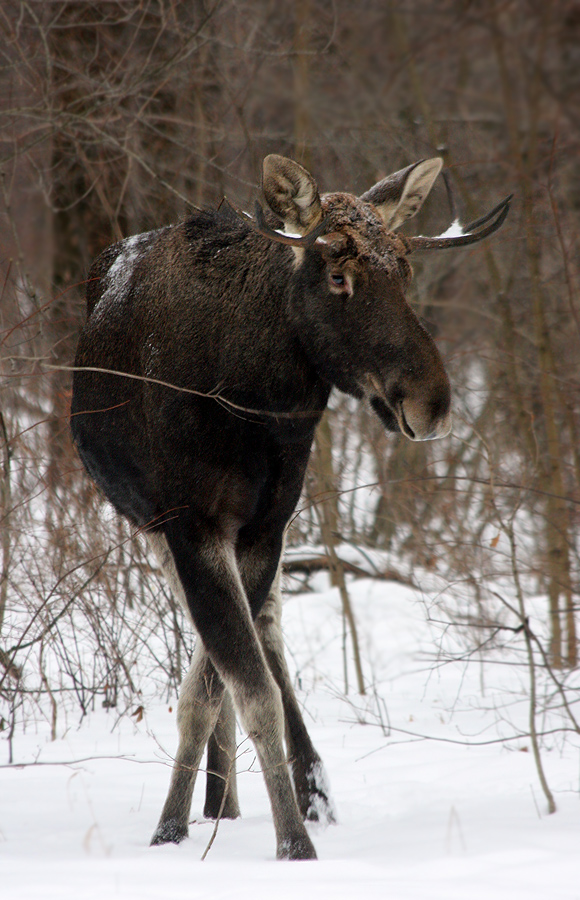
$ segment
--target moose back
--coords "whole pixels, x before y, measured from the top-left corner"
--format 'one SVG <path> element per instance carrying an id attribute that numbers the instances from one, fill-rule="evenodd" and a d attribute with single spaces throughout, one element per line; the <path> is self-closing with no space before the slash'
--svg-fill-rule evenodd
<path id="1" fill-rule="evenodd" d="M 178 842 L 187 836 L 192 792 L 203 752 L 208 748 L 205 814 L 210 817 L 239 815 L 235 774 L 235 710 L 255 746 L 271 803 L 279 858 L 308 859 L 317 856 L 303 820 L 334 820 L 322 764 L 305 728 L 284 657 L 280 620 L 279 568 L 285 530 L 300 495 L 314 433 L 333 387 L 368 402 L 388 431 L 400 432 L 413 441 L 445 436 L 451 428 L 450 383 L 437 347 L 404 299 L 412 274 L 408 259 L 412 251 L 474 243 L 500 226 L 509 208 L 507 200 L 456 237 L 400 238 L 394 231 L 420 208 L 441 169 L 441 159 L 422 160 L 384 179 L 360 197 L 345 192 L 320 195 L 315 180 L 301 165 L 273 154 L 263 163 L 263 192 L 268 212 L 257 205 L 255 221 L 224 206 L 218 212 L 196 212 L 185 222 L 120 241 L 103 252 L 93 264 L 87 282 L 88 318 L 80 338 L 74 376 L 71 428 L 82 463 L 117 511 L 145 535 L 174 593 L 189 614 L 199 637 L 192 664 L 181 688 L 178 709 L 179 743 L 170 788 L 152 843 Z"/>

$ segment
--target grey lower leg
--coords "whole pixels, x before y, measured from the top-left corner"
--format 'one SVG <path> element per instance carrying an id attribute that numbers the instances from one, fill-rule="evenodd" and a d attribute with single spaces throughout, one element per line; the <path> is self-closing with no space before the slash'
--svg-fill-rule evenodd
<path id="1" fill-rule="evenodd" d="M 229 693 L 225 691 L 220 713 L 215 727 L 208 741 L 207 756 L 206 795 L 204 810 L 204 817 L 215 819 L 219 817 L 233 819 L 240 816 L 237 792 L 236 769 L 235 711 Z"/>
<path id="2" fill-rule="evenodd" d="M 305 725 L 295 694 L 285 658 L 281 622 L 282 606 L 278 574 L 266 603 L 255 621 L 256 629 L 270 669 L 280 689 L 285 718 L 287 748 L 298 805 L 303 817 L 308 820 L 332 823 L 336 821 L 336 814 L 330 797 L 328 782 L 321 759 L 313 745 Z"/>
<path id="3" fill-rule="evenodd" d="M 179 735 L 179 743 L 168 794 L 157 828 L 150 844 L 178 843 L 188 835 L 188 824 L 193 790 L 202 755 L 209 737 L 216 723 L 220 709 L 224 688 L 223 683 L 217 674 L 200 641 L 198 641 L 192 665 L 181 686 L 177 716 Z"/>
<path id="4" fill-rule="evenodd" d="M 279 689 L 264 664 L 263 680 L 258 691 L 253 691 L 249 694 L 237 686 L 232 685 L 232 690 L 243 725 L 254 744 L 263 773 L 271 804 L 277 840 L 277 858 L 282 859 L 316 859 L 316 854 L 313 845 L 303 825 L 290 780 L 283 746 L 284 714 Z"/>

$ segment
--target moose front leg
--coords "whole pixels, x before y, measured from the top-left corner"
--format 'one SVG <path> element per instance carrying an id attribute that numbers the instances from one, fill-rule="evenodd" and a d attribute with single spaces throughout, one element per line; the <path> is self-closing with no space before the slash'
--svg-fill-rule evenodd
<path id="1" fill-rule="evenodd" d="M 280 624 L 282 603 L 279 591 L 273 589 L 255 622 L 256 629 L 270 669 L 280 689 L 284 712 L 287 753 L 299 809 L 304 820 L 329 824 L 336 823 L 336 813 L 330 796 L 328 781 L 322 761 L 311 741 L 295 694 L 285 658 L 283 638 Z M 235 756 L 236 752 L 234 709 L 226 691 L 215 729 L 208 742 L 206 789 L 204 815 L 208 818 L 217 819 L 221 812 L 221 818 L 235 818 L 240 815 L 236 786 Z M 227 794 L 222 808 L 224 789 Z"/>
<path id="2" fill-rule="evenodd" d="M 329 792 L 329 785 L 322 761 L 311 741 L 294 691 L 290 674 L 286 663 L 281 625 L 282 605 L 278 573 L 269 596 L 255 622 L 256 629 L 270 669 L 281 691 L 285 720 L 286 743 L 298 805 L 304 819 L 329 824 L 336 822 L 336 814 Z"/>
<path id="3" fill-rule="evenodd" d="M 252 606 L 255 627 L 270 670 L 280 690 L 284 712 L 286 744 L 298 806 L 304 819 L 328 824 L 336 821 L 336 815 L 329 793 L 328 782 L 322 761 L 311 741 L 296 697 L 286 661 L 281 623 L 282 612 L 281 581 L 281 560 L 283 549 L 283 538 L 278 541 L 274 541 L 271 533 L 266 538 L 247 547 L 238 546 L 238 559 L 244 585 Z M 267 593 L 267 599 L 263 602 L 259 599 Z"/>

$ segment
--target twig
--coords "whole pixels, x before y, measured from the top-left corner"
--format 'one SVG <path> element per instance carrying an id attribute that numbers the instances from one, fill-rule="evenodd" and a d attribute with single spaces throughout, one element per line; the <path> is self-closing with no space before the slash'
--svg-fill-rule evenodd
<path id="1" fill-rule="evenodd" d="M 232 769 L 235 764 L 236 756 L 234 755 L 230 762 L 225 780 L 224 790 L 212 833 L 200 861 L 205 861 L 206 858 L 215 840 L 227 797 L 229 786 Z"/>

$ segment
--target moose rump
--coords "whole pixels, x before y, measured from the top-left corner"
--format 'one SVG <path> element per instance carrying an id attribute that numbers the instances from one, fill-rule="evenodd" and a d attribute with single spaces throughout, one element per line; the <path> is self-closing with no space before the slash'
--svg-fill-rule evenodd
<path id="1" fill-rule="evenodd" d="M 264 160 L 263 189 L 269 212 L 253 221 L 226 209 L 195 213 L 188 221 L 122 241 L 107 249 L 92 265 L 87 284 L 88 319 L 79 341 L 73 386 L 72 431 L 83 464 L 114 507 L 145 535 L 174 593 L 190 615 L 199 637 L 192 664 L 181 688 L 178 709 L 179 744 L 169 793 L 152 843 L 178 842 L 187 835 L 192 792 L 204 749 L 209 748 L 205 814 L 237 817 L 233 704 L 256 749 L 270 799 L 280 858 L 309 859 L 316 855 L 303 821 L 334 818 L 320 759 L 305 728 L 284 657 L 280 620 L 279 568 L 286 526 L 298 501 L 315 429 L 333 386 L 369 402 L 387 428 L 416 441 L 443 436 L 451 429 L 449 381 L 437 349 L 404 298 L 412 274 L 407 259 L 413 239 L 401 239 L 392 231 L 421 206 L 441 167 L 440 159 L 419 162 L 385 179 L 360 198 L 344 193 L 321 195 L 312 176 L 293 161 L 272 155 Z M 490 232 L 490 226 L 461 241 L 467 243 Z M 508 211 L 502 207 L 492 225 Z"/>

